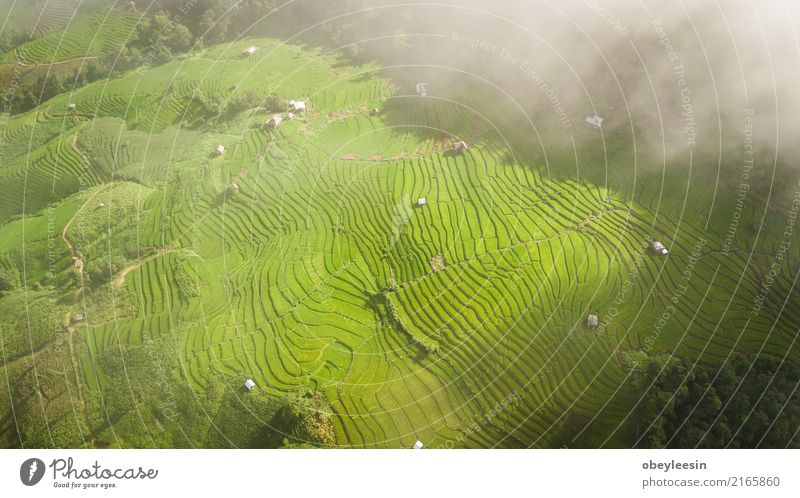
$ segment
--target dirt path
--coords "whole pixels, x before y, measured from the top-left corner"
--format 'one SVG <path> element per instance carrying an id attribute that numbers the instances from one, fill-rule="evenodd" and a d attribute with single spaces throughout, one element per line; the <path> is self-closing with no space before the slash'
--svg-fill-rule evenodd
<path id="1" fill-rule="evenodd" d="M 105 183 L 95 169 L 92 163 L 86 155 L 77 147 L 77 142 L 79 137 L 79 133 L 80 132 L 76 131 L 71 140 L 71 145 L 74 150 L 81 158 L 92 173 L 97 181 L 100 185 L 104 185 Z"/>
<path id="2" fill-rule="evenodd" d="M 86 405 L 82 387 L 83 387 L 80 377 L 80 373 L 81 369 L 76 356 L 73 338 L 74 326 L 71 322 L 71 315 L 68 311 L 65 318 L 67 325 L 67 341 L 75 379 L 74 379 L 79 401 L 79 407 L 82 414 L 87 423 L 87 427 L 90 426 L 86 409 Z"/>
<path id="3" fill-rule="evenodd" d="M 66 245 L 71 256 L 74 265 L 78 270 L 80 274 L 83 274 L 85 264 L 82 258 L 68 238 L 68 231 L 72 223 L 83 210 L 96 195 L 105 190 L 101 187 L 106 184 L 100 178 L 89 160 L 77 146 L 78 132 L 73 135 L 71 142 L 72 146 L 89 168 L 95 176 L 100 186 L 84 203 L 75 213 L 65 225 L 62 232 L 62 239 Z"/>
<path id="4" fill-rule="evenodd" d="M 113 280 L 113 285 L 116 287 L 121 287 L 124 283 L 125 278 L 128 273 L 137 269 L 156 258 L 169 253 L 178 252 L 183 252 L 189 255 L 202 259 L 198 254 L 190 250 L 168 247 L 162 249 L 155 253 L 146 257 L 138 259 L 137 261 L 128 265 L 119 271 Z"/>
<path id="5" fill-rule="evenodd" d="M 167 248 L 168 249 L 163 249 L 147 257 L 138 259 L 137 261 L 128 265 L 119 271 L 119 273 L 114 277 L 113 282 L 114 287 L 121 287 L 124 283 L 125 278 L 127 274 L 139 268 L 148 262 L 167 253 L 176 251 L 175 249 Z"/>
<path id="6" fill-rule="evenodd" d="M 105 191 L 105 184 L 99 177 L 91 166 L 91 162 L 86 157 L 77 147 L 78 132 L 72 138 L 72 146 L 75 150 L 86 163 L 89 168 L 96 177 L 99 183 L 97 190 L 91 194 L 81 206 L 76 211 L 63 227 L 61 237 L 68 250 L 74 266 L 78 270 L 82 280 L 85 267 L 85 263 L 82 257 L 70 240 L 68 233 L 71 226 L 74 221 L 93 200 L 97 195 Z M 80 373 L 81 369 L 76 355 L 73 337 L 75 330 L 75 325 L 71 322 L 72 314 L 72 309 L 67 311 L 65 318 L 67 334 L 67 341 L 72 365 L 75 378 L 75 383 L 78 394 L 80 409 L 89 427 L 83 390 L 83 384 L 80 378 Z M 76 293 L 76 300 L 80 294 L 81 288 Z"/>
<path id="7" fill-rule="evenodd" d="M 105 190 L 102 186 L 89 196 L 89 197 L 73 215 L 64 226 L 62 233 L 62 239 L 67 247 L 73 262 L 73 264 L 78 270 L 80 274 L 83 274 L 85 264 L 82 258 L 69 239 L 68 234 L 69 229 L 76 218 L 96 196 Z"/>
<path id="8" fill-rule="evenodd" d="M 74 265 L 82 275 L 86 264 L 71 242 L 68 237 L 68 230 L 75 219 L 98 194 L 106 190 L 102 187 L 106 185 L 99 175 L 94 169 L 91 162 L 77 146 L 77 142 L 79 137 L 79 131 L 72 136 L 71 144 L 74 149 L 86 164 L 100 184 L 100 188 L 92 194 L 76 212 L 65 225 L 62 232 L 62 238 L 68 249 Z M 166 253 L 178 251 L 179 250 L 171 247 L 167 247 L 155 253 L 133 263 L 125 267 L 114 277 L 113 282 L 114 286 L 121 287 L 127 274 L 153 259 Z M 206 217 L 210 213 L 205 213 L 204 215 L 175 238 L 175 242 L 185 235 L 192 228 Z"/>
<path id="9" fill-rule="evenodd" d="M 82 60 L 95 60 L 100 58 L 98 56 L 94 56 L 78 57 L 72 58 L 50 63 L 33 63 L 25 62 L 18 49 L 15 49 L 14 53 L 16 62 L 19 66 L 28 68 L 32 68 L 42 66 L 50 66 L 70 63 L 71 62 Z"/>

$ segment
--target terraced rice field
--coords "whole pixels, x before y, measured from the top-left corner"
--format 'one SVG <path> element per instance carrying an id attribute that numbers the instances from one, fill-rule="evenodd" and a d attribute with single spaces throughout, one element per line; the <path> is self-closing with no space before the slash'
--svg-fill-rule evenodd
<path id="1" fill-rule="evenodd" d="M 86 312 L 86 319 L 74 325 L 81 392 L 99 414 L 112 395 L 107 382 L 124 378 L 103 358 L 157 343 L 177 359 L 164 378 L 201 394 L 213 376 L 235 387 L 252 377 L 261 393 L 277 397 L 292 393 L 320 392 L 330 407 L 337 446 L 409 447 L 418 439 L 433 447 L 624 446 L 635 430 L 627 416 L 637 399 L 624 364 L 627 355 L 673 351 L 694 360 L 720 361 L 734 352 L 797 353 L 793 332 L 800 324 L 796 309 L 774 314 L 783 303 L 770 297 L 757 317 L 750 312 L 771 258 L 745 251 L 719 254 L 725 223 L 675 213 L 704 212 L 706 200 L 681 192 L 663 199 L 661 186 L 630 184 L 634 165 L 625 152 L 625 138 L 611 136 L 605 151 L 592 127 L 576 132 L 577 148 L 521 149 L 510 155 L 503 144 L 518 131 L 510 122 L 498 129 L 445 99 L 419 97 L 394 83 L 376 66 L 345 67 L 335 56 L 258 38 L 213 48 L 172 63 L 91 85 L 43 103 L 37 112 L 14 118 L 4 130 L 9 147 L 49 128 L 30 155 L 20 155 L 0 168 L 0 179 L 14 194 L 0 200 L 1 219 L 53 209 L 55 233 L 75 242 L 88 271 L 122 261 L 70 310 Z M 272 112 L 254 107 L 232 118 L 201 119 L 196 96 L 224 100 L 246 91 L 309 101 L 309 110 L 271 130 L 264 125 Z M 29 61 L 91 54 L 78 40 L 90 37 L 96 22 L 117 26 L 96 42 L 106 51 L 124 42 L 132 19 L 109 11 L 84 20 L 74 40 L 51 35 L 19 49 Z M 0 267 L 30 261 L 31 255 L 11 246 L 0 250 Z M 647 249 L 652 240 L 663 240 L 671 254 L 660 258 Z M 686 172 L 673 169 L 661 181 L 680 186 Z M 451 144 L 464 138 L 470 151 L 454 155 Z M 74 264 L 63 250 L 57 258 L 64 272 Z M 586 329 L 587 315 L 599 315 L 600 328 Z M 241 50 L 254 43 L 260 50 L 243 60 Z M 578 160 L 583 177 L 569 175 Z M 212 154 L 219 143 L 226 147 L 223 156 Z M 74 115 L 65 111 L 69 101 L 77 104 Z M 479 420 L 481 431 L 465 430 Z"/>
<path id="2" fill-rule="evenodd" d="M 19 1 L 11 0 L 1 0 L 0 5 L 0 17 L 5 23 L 6 28 L 26 27 L 30 26 L 34 35 L 44 35 L 63 30 L 75 15 L 77 7 L 89 7 L 92 3 L 79 0 L 30 0 L 22 6 Z"/>
<path id="3" fill-rule="evenodd" d="M 54 31 L 18 47 L 16 51 L 5 54 L 0 61 L 10 64 L 16 60 L 25 64 L 50 63 L 80 58 L 92 57 L 112 53 L 116 53 L 136 36 L 136 26 L 140 19 L 136 14 L 123 12 L 117 9 L 109 8 L 99 9 L 86 14 L 79 14 L 73 5 L 66 4 L 60 6 L 56 1 L 51 7 L 48 2 L 37 19 L 37 29 L 41 29 L 43 33 Z M 62 28 L 68 28 L 63 31 L 55 31 Z"/>

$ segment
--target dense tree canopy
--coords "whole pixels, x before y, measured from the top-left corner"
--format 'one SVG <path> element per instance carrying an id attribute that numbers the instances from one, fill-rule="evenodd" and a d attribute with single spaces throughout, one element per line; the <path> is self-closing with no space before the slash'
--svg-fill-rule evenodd
<path id="1" fill-rule="evenodd" d="M 800 369 L 795 365 L 770 358 L 736 357 L 721 366 L 696 365 L 685 359 L 672 359 L 663 367 L 656 361 L 648 361 L 636 385 L 645 393 L 639 410 L 640 446 L 650 447 L 689 448 L 695 447 L 708 448 L 771 448 L 800 447 L 797 431 L 800 426 L 800 399 L 797 388 L 800 381 Z"/>

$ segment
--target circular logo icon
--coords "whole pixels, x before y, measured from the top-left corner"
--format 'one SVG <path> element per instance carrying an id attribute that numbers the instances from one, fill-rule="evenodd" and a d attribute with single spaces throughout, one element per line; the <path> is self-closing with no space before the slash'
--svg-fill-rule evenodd
<path id="1" fill-rule="evenodd" d="M 37 458 L 30 458 L 22 463 L 20 470 L 20 478 L 23 484 L 27 486 L 33 486 L 40 482 L 44 475 L 45 471 L 45 465 L 43 461 Z"/>

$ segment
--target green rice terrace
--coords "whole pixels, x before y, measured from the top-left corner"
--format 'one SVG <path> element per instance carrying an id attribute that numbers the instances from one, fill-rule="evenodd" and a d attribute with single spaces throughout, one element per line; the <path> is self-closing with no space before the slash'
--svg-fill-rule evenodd
<path id="1" fill-rule="evenodd" d="M 348 60 L 336 51 L 270 38 L 251 37 L 196 49 L 170 59 L 68 87 L 30 109 L 3 116 L 0 170 L 0 333 L 0 444 L 4 447 L 411 447 L 419 440 L 427 447 L 631 447 L 647 427 L 637 415 L 648 370 L 672 354 L 691 365 L 715 365 L 751 354 L 797 364 L 800 310 L 792 280 L 800 261 L 795 238 L 784 235 L 792 201 L 742 209 L 735 243 L 726 249 L 725 238 L 736 203 L 735 188 L 718 179 L 716 167 L 704 177 L 684 166 L 637 171 L 637 163 L 652 160 L 632 152 L 629 131 L 600 131 L 578 119 L 570 141 L 545 125 L 532 130 L 509 102 L 489 105 L 471 102 L 471 86 L 445 90 L 431 82 L 424 97 L 414 87 L 427 76 Z M 136 27 L 137 14 L 106 8 L 75 17 L 66 31 L 60 26 L 1 55 L 4 67 L 101 58 L 119 51 Z"/>

